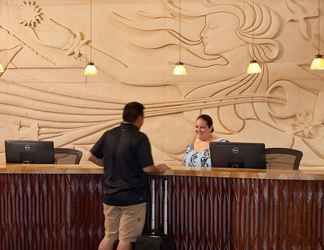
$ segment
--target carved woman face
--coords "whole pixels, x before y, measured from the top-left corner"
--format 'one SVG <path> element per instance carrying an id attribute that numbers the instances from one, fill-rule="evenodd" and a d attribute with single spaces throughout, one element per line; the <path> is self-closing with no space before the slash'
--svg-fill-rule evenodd
<path id="1" fill-rule="evenodd" d="M 245 44 L 245 42 L 239 39 L 239 38 L 236 34 L 236 30 L 239 29 L 239 20 L 234 15 L 226 13 L 217 13 L 213 14 L 208 14 L 206 17 L 206 25 L 202 31 L 201 36 L 205 51 L 206 54 L 221 54 L 232 50 Z"/>

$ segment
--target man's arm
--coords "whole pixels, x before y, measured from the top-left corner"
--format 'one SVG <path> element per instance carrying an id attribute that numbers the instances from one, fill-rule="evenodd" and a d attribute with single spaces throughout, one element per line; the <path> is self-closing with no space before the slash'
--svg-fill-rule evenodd
<path id="1" fill-rule="evenodd" d="M 155 172 L 156 173 L 160 173 L 164 172 L 170 168 L 165 164 L 159 164 L 157 165 L 152 165 L 144 167 L 143 170 L 146 173 L 151 173 Z"/>
<path id="2" fill-rule="evenodd" d="M 96 165 L 104 167 L 102 166 L 104 166 L 103 161 L 102 159 L 99 159 L 92 154 L 91 154 L 88 160 L 96 164 Z"/>
<path id="3" fill-rule="evenodd" d="M 166 170 L 170 168 L 165 164 L 160 164 L 156 165 L 154 164 L 152 155 L 151 150 L 151 145 L 148 138 L 145 134 L 142 134 L 142 137 L 140 142 L 137 146 L 136 148 L 137 152 L 137 159 L 139 160 L 139 164 L 141 165 L 144 172 L 148 173 L 152 172 L 161 173 L 166 171 Z"/>

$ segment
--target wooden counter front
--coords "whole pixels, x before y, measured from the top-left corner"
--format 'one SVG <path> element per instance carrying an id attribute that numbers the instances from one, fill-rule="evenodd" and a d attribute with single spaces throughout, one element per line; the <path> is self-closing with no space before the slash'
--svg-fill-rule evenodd
<path id="1" fill-rule="evenodd" d="M 167 222 L 168 233 L 175 238 L 178 250 L 222 249 L 245 250 L 273 249 L 288 250 L 324 250 L 324 171 L 316 169 L 293 171 L 228 169 L 196 170 L 174 167 L 163 175 L 152 175 L 148 177 L 150 184 L 154 178 L 156 200 L 155 205 L 157 213 L 156 224 L 162 224 L 163 201 L 161 195 L 162 182 L 167 181 L 168 218 Z M 101 181 L 102 168 L 93 166 L 45 165 L 1 165 L 0 170 L 0 250 L 66 250 L 83 250 L 96 249 L 104 233 L 101 197 L 102 192 Z"/>

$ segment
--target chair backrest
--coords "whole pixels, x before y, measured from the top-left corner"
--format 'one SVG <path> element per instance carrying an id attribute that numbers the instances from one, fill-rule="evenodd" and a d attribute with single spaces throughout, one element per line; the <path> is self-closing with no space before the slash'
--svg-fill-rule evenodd
<path id="1" fill-rule="evenodd" d="M 267 166 L 267 168 L 272 169 L 290 169 L 297 170 L 299 167 L 300 162 L 302 158 L 303 154 L 301 151 L 295 149 L 285 148 L 266 148 L 265 151 L 265 155 Z"/>
<path id="2" fill-rule="evenodd" d="M 55 163 L 58 164 L 79 164 L 80 161 L 82 157 L 82 152 L 78 150 L 74 149 L 64 148 L 56 148 L 54 149 L 55 155 Z"/>

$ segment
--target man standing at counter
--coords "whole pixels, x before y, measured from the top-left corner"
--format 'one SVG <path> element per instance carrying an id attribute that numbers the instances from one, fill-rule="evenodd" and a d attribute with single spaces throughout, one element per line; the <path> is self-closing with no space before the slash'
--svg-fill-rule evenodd
<path id="1" fill-rule="evenodd" d="M 148 137 L 143 133 L 139 131 L 143 124 L 144 120 L 144 108 L 143 104 L 136 102 L 130 102 L 125 105 L 123 112 L 123 122 L 117 127 L 105 132 L 92 148 L 90 151 L 92 155 L 89 160 L 99 165 L 104 167 L 103 190 L 104 190 L 103 207 L 105 218 L 105 235 L 99 246 L 99 250 L 112 250 L 115 241 L 119 240 L 117 250 L 130 250 L 137 237 L 142 233 L 145 221 L 146 207 L 146 194 L 148 188 L 146 184 L 144 172 L 163 172 L 169 168 L 164 164 L 154 165 L 151 150 L 151 146 Z"/>

